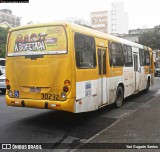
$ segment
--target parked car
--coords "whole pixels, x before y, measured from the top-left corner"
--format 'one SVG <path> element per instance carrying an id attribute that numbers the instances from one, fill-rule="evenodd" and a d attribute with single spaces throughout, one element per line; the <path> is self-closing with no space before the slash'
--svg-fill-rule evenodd
<path id="1" fill-rule="evenodd" d="M 5 59 L 4 58 L 0 58 L 0 89 L 1 93 L 5 93 L 6 89 L 6 85 L 5 78 L 6 80 L 5 75 Z"/>
<path id="2" fill-rule="evenodd" d="M 154 74 L 156 76 L 160 76 L 160 67 L 155 67 Z"/>

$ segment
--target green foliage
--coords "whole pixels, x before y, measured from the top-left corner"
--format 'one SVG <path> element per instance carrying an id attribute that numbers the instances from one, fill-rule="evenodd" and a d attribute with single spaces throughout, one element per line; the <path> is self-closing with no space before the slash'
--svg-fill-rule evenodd
<path id="1" fill-rule="evenodd" d="M 141 34 L 139 38 L 139 43 L 144 45 L 147 46 L 152 47 L 150 48 L 157 50 L 155 49 L 160 49 L 160 27 L 157 27 L 153 29 L 153 31 L 146 32 Z"/>
<path id="2" fill-rule="evenodd" d="M 7 29 L 0 27 L 0 58 L 5 58 L 6 48 L 7 34 L 9 29 Z"/>

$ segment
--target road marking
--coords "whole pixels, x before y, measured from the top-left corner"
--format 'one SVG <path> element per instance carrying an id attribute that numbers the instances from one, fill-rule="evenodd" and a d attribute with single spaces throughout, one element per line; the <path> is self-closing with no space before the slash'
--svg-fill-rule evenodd
<path id="1" fill-rule="evenodd" d="M 156 94 L 160 94 L 160 89 L 158 89 L 156 93 Z"/>
<path id="2" fill-rule="evenodd" d="M 120 109 L 114 109 L 105 114 L 101 115 L 100 117 L 112 118 L 117 119 L 121 119 L 119 118 L 123 117 L 132 111 L 134 110 L 122 109 L 118 108 Z"/>
<path id="3" fill-rule="evenodd" d="M 144 106 L 148 104 L 157 98 L 158 97 L 155 97 L 153 98 L 149 101 L 138 107 L 137 109 L 133 110 L 125 115 L 119 119 L 118 119 L 112 124 L 98 133 L 85 141 L 84 143 L 88 143 L 95 138 L 101 134 L 106 131 L 113 126 L 121 121 L 128 116 L 134 113 L 138 110 L 142 108 Z"/>
<path id="4" fill-rule="evenodd" d="M 71 152 L 75 152 L 78 148 L 79 147 L 83 146 L 84 144 L 88 143 L 97 137 L 102 134 L 115 125 L 130 115 L 134 113 L 138 110 L 150 103 L 157 98 L 159 97 L 156 97 L 158 96 L 154 97 L 150 100 L 137 108 L 138 109 L 132 110 L 122 117 L 121 117 L 114 122 L 109 126 L 101 131 L 90 138 L 86 140 L 81 144 L 73 149 L 69 150 Z"/>

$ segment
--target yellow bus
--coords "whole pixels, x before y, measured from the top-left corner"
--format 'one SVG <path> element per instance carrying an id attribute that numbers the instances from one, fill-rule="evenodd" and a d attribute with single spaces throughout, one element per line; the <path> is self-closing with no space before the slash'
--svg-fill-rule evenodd
<path id="1" fill-rule="evenodd" d="M 63 22 L 57 22 L 59 23 L 40 24 L 14 28 L 9 31 L 7 43 L 6 66 L 6 102 L 8 106 L 24 107 L 59 110 L 72 112 L 75 113 L 86 112 L 96 110 L 104 106 L 114 103 L 117 107 L 121 106 L 124 99 L 129 96 L 137 93 L 143 90 L 148 91 L 150 86 L 154 84 L 154 67 L 152 50 L 149 48 L 139 44 L 113 36 L 71 23 Z"/>

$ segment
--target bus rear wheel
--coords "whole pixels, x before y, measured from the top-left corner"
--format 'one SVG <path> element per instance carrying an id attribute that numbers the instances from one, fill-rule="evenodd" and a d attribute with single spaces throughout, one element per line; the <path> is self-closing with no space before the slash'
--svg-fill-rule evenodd
<path id="1" fill-rule="evenodd" d="M 124 92 L 122 87 L 120 86 L 118 86 L 116 94 L 115 105 L 117 108 L 121 107 L 122 104 L 124 99 Z"/>
<path id="2" fill-rule="evenodd" d="M 148 79 L 146 86 L 146 90 L 145 88 L 144 93 L 148 93 L 149 91 L 150 83 L 150 79 Z"/>

